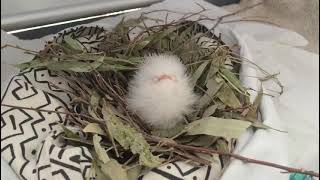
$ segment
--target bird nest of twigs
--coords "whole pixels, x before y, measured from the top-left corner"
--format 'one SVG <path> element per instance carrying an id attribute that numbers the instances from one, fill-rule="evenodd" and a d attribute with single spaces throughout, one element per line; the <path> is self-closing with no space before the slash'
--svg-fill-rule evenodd
<path id="1" fill-rule="evenodd" d="M 238 138 L 243 133 L 249 128 L 271 128 L 258 121 L 258 106 L 263 94 L 260 90 L 254 102 L 250 102 L 250 95 L 239 79 L 239 70 L 243 62 L 252 63 L 240 56 L 233 46 L 227 45 L 221 40 L 221 36 L 214 34 L 214 28 L 208 29 L 198 21 L 188 21 L 182 18 L 173 22 L 153 25 L 147 25 L 146 21 L 159 21 L 142 16 L 136 19 L 123 20 L 111 30 L 99 30 L 102 38 L 93 49 L 89 50 L 71 34 L 63 34 L 63 40 L 49 42 L 43 51 L 37 53 L 32 61 L 17 65 L 22 69 L 45 67 L 64 78 L 68 84 L 68 88 L 61 87 L 57 84 L 51 84 L 57 88 L 63 90 L 70 95 L 72 108 L 67 109 L 66 118 L 74 123 L 86 136 L 79 136 L 66 126 L 62 126 L 65 133 L 63 137 L 70 144 L 76 146 L 86 146 L 90 149 L 93 158 L 92 171 L 95 171 L 89 176 L 97 176 L 121 179 L 131 178 L 140 174 L 145 170 L 176 161 L 183 161 L 197 166 L 210 165 L 219 161 L 223 164 L 228 164 Z M 142 63 L 146 54 L 175 54 L 185 66 L 195 93 L 201 97 L 197 100 L 195 111 L 185 117 L 185 121 L 170 129 L 155 129 L 144 123 L 140 116 L 128 110 L 126 99 L 128 88 L 128 83 L 141 63 Z M 253 63 L 252 66 L 263 72 L 267 77 L 274 78 Z"/>

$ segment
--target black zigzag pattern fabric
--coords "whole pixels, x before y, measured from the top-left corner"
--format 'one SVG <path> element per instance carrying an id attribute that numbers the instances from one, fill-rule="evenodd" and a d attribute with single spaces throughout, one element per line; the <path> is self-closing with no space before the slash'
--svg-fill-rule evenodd
<path id="1" fill-rule="evenodd" d="M 63 132 L 59 124 L 63 124 L 72 130 L 77 131 L 73 124 L 67 120 L 65 116 L 52 112 L 70 108 L 69 104 L 71 99 L 69 95 L 55 86 L 56 84 L 61 88 L 68 89 L 68 84 L 62 79 L 52 72 L 44 68 L 30 69 L 14 76 L 9 83 L 1 100 L 2 104 L 14 106 L 27 107 L 40 110 L 40 111 L 10 107 L 6 106 L 1 106 L 1 155 L 8 163 L 22 180 L 85 180 L 91 168 L 91 155 L 87 147 L 75 147 L 66 144 L 61 136 Z M 141 180 L 190 180 L 207 180 L 212 179 L 214 172 L 211 167 L 194 167 L 188 164 L 180 162 L 176 162 L 159 168 L 154 169 L 145 175 L 140 177 Z M 95 27 L 81 27 L 61 33 L 52 40 L 55 42 L 61 42 L 65 35 L 73 35 L 86 48 L 88 52 L 93 52 L 97 50 L 97 44 L 104 39 L 103 32 L 103 28 Z"/>

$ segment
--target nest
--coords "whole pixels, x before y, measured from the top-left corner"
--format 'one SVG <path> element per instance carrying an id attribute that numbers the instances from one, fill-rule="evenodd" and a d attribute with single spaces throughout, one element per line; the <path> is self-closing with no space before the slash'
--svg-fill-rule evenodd
<path id="1" fill-rule="evenodd" d="M 258 106 L 263 93 L 259 93 L 255 101 L 251 104 L 248 91 L 239 81 L 239 68 L 245 60 L 238 55 L 234 47 L 225 44 L 220 37 L 214 34 L 214 28 L 208 29 L 198 21 L 189 21 L 182 19 L 169 23 L 148 26 L 144 21 L 158 21 L 141 16 L 137 19 L 123 20 L 111 31 L 99 29 L 100 40 L 90 50 L 75 38 L 74 34 L 64 34 L 62 39 L 48 43 L 44 50 L 36 54 L 32 61 L 17 65 L 22 69 L 45 67 L 53 71 L 63 78 L 68 82 L 68 88 L 63 88 L 56 84 L 51 85 L 68 93 L 71 98 L 71 106 L 65 114 L 67 120 L 72 122 L 86 135 L 80 136 L 66 126 L 61 125 L 65 133 L 63 137 L 70 144 L 74 146 L 86 146 L 90 149 L 93 159 L 90 177 L 108 177 L 112 179 L 124 179 L 133 178 L 152 168 L 176 161 L 183 161 L 196 166 L 210 165 L 219 162 L 222 166 L 227 164 L 230 160 L 229 154 L 234 150 L 237 138 L 249 128 L 269 128 L 258 121 Z M 139 64 L 143 62 L 144 56 L 152 53 L 159 54 L 163 53 L 177 55 L 186 67 L 194 87 L 194 91 L 202 97 L 198 100 L 196 112 L 186 117 L 186 121 L 169 130 L 161 130 L 153 129 L 144 124 L 139 116 L 128 110 L 125 98 L 127 94 L 128 84 Z"/>

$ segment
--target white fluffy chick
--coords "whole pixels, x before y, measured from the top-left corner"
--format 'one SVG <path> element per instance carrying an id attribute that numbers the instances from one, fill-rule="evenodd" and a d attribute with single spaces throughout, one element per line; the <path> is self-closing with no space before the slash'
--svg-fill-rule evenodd
<path id="1" fill-rule="evenodd" d="M 139 68 L 130 83 L 127 101 L 128 101 L 128 108 L 142 117 L 143 121 L 156 129 L 166 129 L 173 128 L 178 122 L 183 121 L 184 115 L 188 114 L 192 111 L 192 107 L 198 97 L 193 93 L 193 89 L 190 85 L 188 76 L 186 74 L 186 69 L 177 56 L 164 54 L 162 55 L 153 55 L 146 57 L 144 63 Z"/>

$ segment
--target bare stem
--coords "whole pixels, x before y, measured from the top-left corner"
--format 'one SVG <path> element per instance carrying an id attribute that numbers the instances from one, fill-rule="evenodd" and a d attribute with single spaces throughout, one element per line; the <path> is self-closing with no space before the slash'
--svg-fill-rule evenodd
<path id="1" fill-rule="evenodd" d="M 292 173 L 292 172 L 297 173 L 308 175 L 315 177 L 319 177 L 319 173 L 313 171 L 307 170 L 300 168 L 296 168 L 285 166 L 270 162 L 254 159 L 246 157 L 240 155 L 227 152 L 223 152 L 208 148 L 197 147 L 186 145 L 185 145 L 174 143 L 170 141 L 164 141 L 164 142 L 163 146 L 164 145 L 177 148 L 195 152 L 203 153 L 208 154 L 217 154 L 231 157 L 242 161 L 245 163 L 250 163 L 262 165 L 277 168 Z M 150 138 L 147 139 L 156 142 L 163 141 L 163 140 L 154 137 Z"/>
<path id="2" fill-rule="evenodd" d="M 8 47 L 16 49 L 22 50 L 26 52 L 28 52 L 32 54 L 37 55 L 39 52 L 27 49 L 21 47 L 16 45 L 6 44 L 2 46 L 1 45 L 1 49 L 8 48 Z"/>

